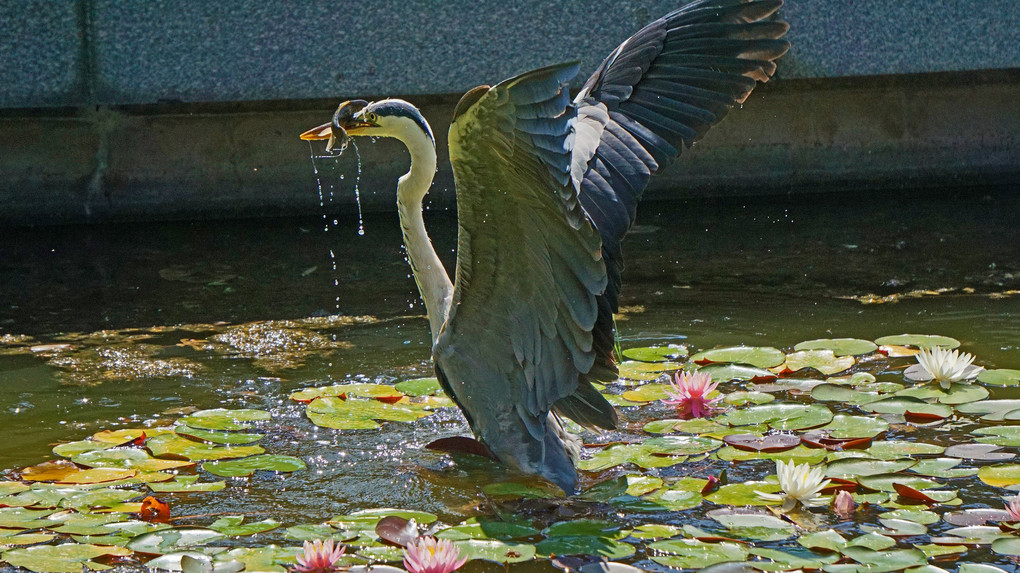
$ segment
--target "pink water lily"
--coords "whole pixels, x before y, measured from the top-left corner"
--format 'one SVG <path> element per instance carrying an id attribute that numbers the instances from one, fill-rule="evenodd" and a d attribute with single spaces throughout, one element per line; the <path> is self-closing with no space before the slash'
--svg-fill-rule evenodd
<path id="1" fill-rule="evenodd" d="M 1008 521 L 1020 521 L 1020 496 L 1014 497 L 1005 505 L 1005 509 L 1009 515 Z"/>
<path id="2" fill-rule="evenodd" d="M 297 557 L 297 565 L 291 570 L 300 573 L 334 573 L 346 568 L 335 564 L 345 554 L 345 547 L 338 543 L 335 548 L 333 539 L 312 541 L 305 541 L 303 545 L 303 553 L 299 553 Z"/>
<path id="3" fill-rule="evenodd" d="M 466 563 L 467 557 L 461 558 L 459 549 L 450 541 L 446 539 L 438 540 L 430 536 L 424 536 L 407 545 L 404 551 L 404 565 L 409 573 L 449 573 L 457 569 Z"/>
<path id="4" fill-rule="evenodd" d="M 717 389 L 718 382 L 712 382 L 710 373 L 680 371 L 671 381 L 672 389 L 667 387 L 666 391 L 670 398 L 662 399 L 664 403 L 676 406 L 682 417 L 687 418 L 699 418 L 710 414 L 715 404 L 719 401 L 720 397 L 710 399 L 706 397 Z"/>
<path id="5" fill-rule="evenodd" d="M 840 490 L 833 499 L 833 509 L 835 513 L 843 519 L 847 519 L 853 514 L 856 509 L 857 505 L 850 493 L 844 490 Z"/>

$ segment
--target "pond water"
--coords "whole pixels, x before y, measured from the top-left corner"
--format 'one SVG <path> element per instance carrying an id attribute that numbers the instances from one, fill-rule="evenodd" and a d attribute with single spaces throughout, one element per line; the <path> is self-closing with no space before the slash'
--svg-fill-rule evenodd
<path id="1" fill-rule="evenodd" d="M 158 494 L 170 503 L 177 525 L 207 526 L 222 515 L 245 515 L 248 522 L 275 519 L 282 527 L 258 535 L 215 541 L 210 545 L 234 547 L 299 546 L 304 527 L 365 509 L 396 508 L 433 513 L 445 525 L 508 511 L 539 529 L 561 519 L 604 518 L 628 529 L 644 524 L 690 525 L 740 538 L 705 515 L 718 506 L 705 501 L 690 509 L 647 508 L 633 501 L 521 502 L 482 487 L 495 482 L 541 485 L 509 475 L 487 461 L 422 449 L 434 439 L 468 433 L 458 411 L 443 407 L 413 422 L 383 422 L 381 429 L 335 430 L 311 423 L 304 404 L 289 398 L 296 390 L 345 383 L 393 383 L 432 376 L 427 323 L 403 254 L 395 216 L 365 216 L 363 237 L 355 217 L 324 227 L 322 218 L 10 229 L 0 238 L 0 452 L 0 551 L 5 550 L 3 508 L 20 491 L 2 481 L 20 479 L 20 469 L 56 458 L 53 445 L 83 440 L 102 430 L 164 427 L 197 410 L 220 408 L 266 410 L 273 419 L 253 425 L 266 453 L 298 457 L 307 467 L 291 473 L 258 472 L 247 478 L 227 478 L 225 491 Z M 986 369 L 1020 369 L 1020 192 L 988 188 L 697 200 L 641 205 L 637 226 L 625 245 L 628 264 L 618 326 L 622 348 L 682 344 L 691 352 L 735 345 L 775 347 L 790 352 L 798 342 L 822 338 L 876 339 L 905 332 L 951 336 Z M 730 484 L 776 474 L 772 461 L 723 461 L 697 452 L 671 466 L 645 469 L 628 463 L 582 474 L 584 488 L 629 474 L 663 479 L 666 487 L 685 476 L 705 478 L 727 468 Z M 1016 422 L 981 422 L 978 415 L 957 412 L 934 427 L 907 423 L 890 413 L 884 440 L 922 442 L 938 446 L 974 442 L 973 429 Z M 752 544 L 813 557 L 795 541 L 811 529 L 837 528 L 846 539 L 864 535 L 892 505 L 873 500 L 873 505 L 842 523 L 823 507 L 794 534 Z M 1001 497 L 1014 494 L 968 475 L 937 480 L 959 493 L 960 504 L 935 506 L 936 515 L 967 508 L 1002 507 Z M 656 401 L 622 408 L 623 431 L 585 438 L 587 442 L 635 441 L 653 436 L 641 429 L 649 421 L 676 416 Z M 644 568 L 664 570 L 671 550 L 615 531 L 603 536 L 635 547 L 635 555 L 606 553 Z M 953 570 L 956 560 L 1014 568 L 1010 557 L 989 552 L 989 530 L 981 530 L 985 543 L 968 539 L 961 550 L 932 563 Z M 874 373 L 879 381 L 909 385 L 901 370 L 914 361 L 872 354 L 849 370 Z M 440 255 L 453 267 L 456 221 L 448 212 L 428 212 L 426 221 Z M 877 418 L 853 405 L 812 400 L 807 392 L 770 391 L 779 402 L 824 404 L 834 412 Z M 891 535 L 895 550 L 907 551 L 956 526 L 941 519 L 919 534 Z M 986 386 L 994 399 L 1020 397 L 1011 387 Z M 633 380 L 608 391 L 616 394 L 656 382 Z M 196 468 L 180 469 L 207 482 L 224 479 Z M 746 389 L 751 382 L 734 380 L 719 387 L 728 393 Z M 547 558 L 512 566 L 551 570 Z M 965 460 L 958 468 L 979 468 L 1002 462 Z M 492 562 L 470 561 L 466 570 L 498 568 Z M 824 380 L 817 371 L 804 371 L 792 378 Z M 534 543 L 544 538 L 537 533 L 521 541 Z"/>

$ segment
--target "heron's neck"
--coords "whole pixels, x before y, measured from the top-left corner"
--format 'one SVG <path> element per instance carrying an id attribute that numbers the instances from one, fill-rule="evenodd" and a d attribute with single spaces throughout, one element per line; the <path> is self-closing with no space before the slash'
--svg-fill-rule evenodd
<path id="1" fill-rule="evenodd" d="M 436 171 L 437 157 L 434 142 L 421 130 L 410 130 L 398 137 L 408 148 L 411 158 L 410 170 L 399 179 L 397 187 L 397 206 L 405 246 L 411 267 L 428 315 L 433 342 L 437 339 L 441 328 L 448 316 L 453 289 L 453 285 L 434 248 L 424 226 L 422 207 L 422 201 L 431 186 Z"/>

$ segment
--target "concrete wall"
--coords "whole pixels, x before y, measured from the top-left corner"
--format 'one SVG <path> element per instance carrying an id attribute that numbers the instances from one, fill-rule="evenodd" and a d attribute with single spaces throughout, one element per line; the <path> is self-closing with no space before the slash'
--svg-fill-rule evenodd
<path id="1" fill-rule="evenodd" d="M 370 2 L 273 0 L 222 2 L 187 0 L 0 0 L 0 225 L 235 217 L 356 211 L 349 152 L 338 166 L 329 160 L 317 160 L 327 198 L 332 184 L 335 200 L 322 208 L 307 146 L 296 134 L 329 119 L 338 100 L 356 96 L 403 95 L 419 105 L 434 127 L 442 154 L 451 108 L 465 89 L 551 62 L 582 56 L 588 72 L 608 51 L 642 25 L 679 4 L 675 0 L 524 2 L 379 0 Z M 787 0 L 783 15 L 791 24 L 792 51 L 780 61 L 780 73 L 651 185 L 646 199 L 665 197 L 1014 183 L 1020 179 L 1020 105 L 1020 3 L 1016 0 Z M 407 151 L 392 141 L 362 146 L 363 171 L 360 188 L 364 210 L 392 211 L 395 180 L 407 167 Z M 430 200 L 435 209 L 453 206 L 452 177 L 444 156 Z"/>
<path id="2" fill-rule="evenodd" d="M 576 0 L 556 1 L 404 0 L 260 0 L 216 2 L 205 0 L 0 0 L 0 108 L 226 101 L 253 101 L 383 95 L 453 94 L 546 64 L 580 57 L 589 72 L 615 46 L 647 22 L 679 6 L 683 0 Z M 788 0 L 782 12 L 791 25 L 792 52 L 784 58 L 779 77 L 789 79 L 1020 68 L 1020 2 L 1012 0 Z"/>

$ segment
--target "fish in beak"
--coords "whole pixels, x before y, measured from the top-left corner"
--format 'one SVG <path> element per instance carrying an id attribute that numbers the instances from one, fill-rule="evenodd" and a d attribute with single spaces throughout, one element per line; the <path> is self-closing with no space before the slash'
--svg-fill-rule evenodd
<path id="1" fill-rule="evenodd" d="M 327 152 L 331 151 L 339 141 L 342 147 L 350 135 L 359 135 L 358 130 L 372 125 L 359 117 L 354 117 L 369 104 L 364 100 L 349 100 L 340 104 L 333 116 L 332 122 L 318 126 L 299 135 L 302 140 L 319 140 L 328 139 L 326 147 Z"/>

